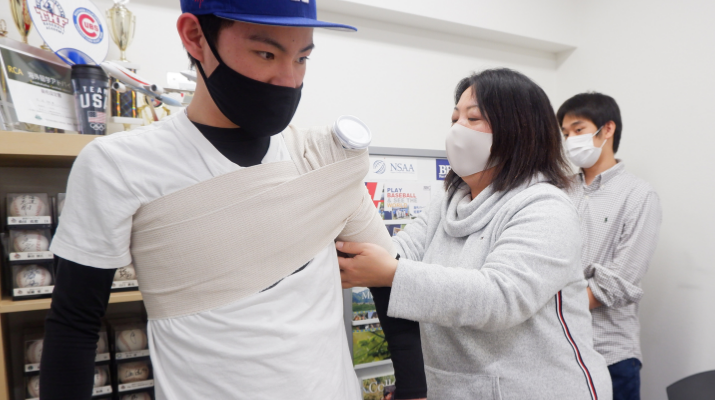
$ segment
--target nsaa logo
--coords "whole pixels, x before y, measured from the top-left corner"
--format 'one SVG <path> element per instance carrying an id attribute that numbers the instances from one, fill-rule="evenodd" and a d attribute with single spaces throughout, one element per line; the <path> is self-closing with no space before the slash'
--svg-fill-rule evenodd
<path id="1" fill-rule="evenodd" d="M 373 171 L 377 174 L 384 174 L 386 170 L 386 166 L 385 162 L 381 160 L 378 160 L 373 163 Z"/>
<path id="2" fill-rule="evenodd" d="M 74 17 L 73 18 L 75 26 L 82 37 L 89 42 L 93 44 L 99 43 L 103 38 L 103 28 L 97 17 L 88 9 L 79 7 L 74 13 Z"/>
<path id="3" fill-rule="evenodd" d="M 390 163 L 390 172 L 393 173 L 402 173 L 415 174 L 415 168 L 413 164 L 409 163 Z"/>

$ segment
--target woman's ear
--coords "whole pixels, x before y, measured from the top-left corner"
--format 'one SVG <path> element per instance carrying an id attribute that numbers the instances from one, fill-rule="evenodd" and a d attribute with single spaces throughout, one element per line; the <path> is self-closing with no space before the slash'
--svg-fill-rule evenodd
<path id="1" fill-rule="evenodd" d="M 177 30 L 184 46 L 187 52 L 195 59 L 200 62 L 204 62 L 204 47 L 206 43 L 204 37 L 198 18 L 194 15 L 189 13 L 183 13 L 177 21 Z"/>

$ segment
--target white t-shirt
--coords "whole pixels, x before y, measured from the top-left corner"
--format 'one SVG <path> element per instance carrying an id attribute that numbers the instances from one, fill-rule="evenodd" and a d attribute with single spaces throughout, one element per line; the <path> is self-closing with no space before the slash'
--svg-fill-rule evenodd
<path id="1" fill-rule="evenodd" d="M 274 288 L 213 310 L 182 317 L 148 321 L 148 332 L 158 400 L 248 398 L 252 399 L 303 398 L 360 399 L 360 391 L 352 365 L 344 330 L 340 278 L 334 246 L 330 245 L 318 254 L 304 270 L 286 278 Z M 131 263 L 130 244 L 133 214 L 144 204 L 195 184 L 242 168 L 224 157 L 196 128 L 183 112 L 144 128 L 96 139 L 83 150 L 72 168 L 61 222 L 50 249 L 60 257 L 81 264 L 98 268 L 118 268 Z M 281 134 L 274 135 L 262 163 L 291 160 Z"/>

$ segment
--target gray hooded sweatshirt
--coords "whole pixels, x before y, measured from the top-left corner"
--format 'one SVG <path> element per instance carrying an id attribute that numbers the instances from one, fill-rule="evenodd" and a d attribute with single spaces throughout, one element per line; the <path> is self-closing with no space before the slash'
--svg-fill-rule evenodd
<path id="1" fill-rule="evenodd" d="M 494 192 L 490 185 L 472 201 L 469 187 L 464 184 L 449 198 L 435 199 L 430 208 L 393 238 L 401 256 L 392 287 L 388 316 L 420 321 L 423 352 L 430 400 L 491 399 L 516 400 L 612 400 L 612 390 L 610 376 L 604 358 L 593 349 L 591 316 L 588 308 L 587 285 L 580 265 L 581 237 L 577 211 L 565 194 L 551 184 L 534 182 L 507 192 Z"/>

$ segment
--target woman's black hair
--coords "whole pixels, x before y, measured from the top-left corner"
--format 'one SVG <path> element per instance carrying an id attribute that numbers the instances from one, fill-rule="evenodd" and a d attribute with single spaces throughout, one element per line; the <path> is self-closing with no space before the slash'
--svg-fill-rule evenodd
<path id="1" fill-rule="evenodd" d="M 457 86 L 455 92 L 456 105 L 465 91 L 471 87 L 479 108 L 492 130 L 493 142 L 487 168 L 494 168 L 493 180 L 491 184 L 496 191 L 508 191 L 516 188 L 542 173 L 548 182 L 560 188 L 568 188 L 570 181 L 569 174 L 570 168 L 563 151 L 561 133 L 554 111 L 546 94 L 541 88 L 526 76 L 516 71 L 508 69 L 489 69 L 462 79 Z M 447 191 L 457 189 L 464 180 L 451 170 L 445 178 L 445 187 Z"/>
<path id="2" fill-rule="evenodd" d="M 196 16 L 199 21 L 202 31 L 207 41 L 209 41 L 212 45 L 217 46 L 218 38 L 220 31 L 225 28 L 233 25 L 235 21 L 219 17 L 212 14 L 205 14 Z M 192 67 L 194 67 L 198 64 L 198 60 L 197 60 L 187 52 Z"/>

